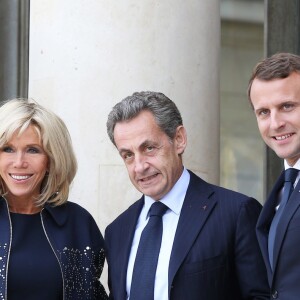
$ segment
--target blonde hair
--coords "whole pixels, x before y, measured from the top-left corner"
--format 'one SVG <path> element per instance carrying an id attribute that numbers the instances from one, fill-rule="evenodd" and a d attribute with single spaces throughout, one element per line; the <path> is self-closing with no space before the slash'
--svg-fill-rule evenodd
<path id="1" fill-rule="evenodd" d="M 62 119 L 51 111 L 40 105 L 32 99 L 17 98 L 5 102 L 0 108 L 0 149 L 10 141 L 14 133 L 22 134 L 30 125 L 34 126 L 40 136 L 43 147 L 48 157 L 49 162 L 48 171 L 43 180 L 40 194 L 36 202 L 36 206 L 43 206 L 46 202 L 51 203 L 55 206 L 60 205 L 66 202 L 68 198 L 70 185 L 74 178 L 77 170 L 77 161 L 73 149 L 70 135 L 66 126 Z M 2 178 L 0 176 L 0 192 L 3 196 L 7 192 Z"/>

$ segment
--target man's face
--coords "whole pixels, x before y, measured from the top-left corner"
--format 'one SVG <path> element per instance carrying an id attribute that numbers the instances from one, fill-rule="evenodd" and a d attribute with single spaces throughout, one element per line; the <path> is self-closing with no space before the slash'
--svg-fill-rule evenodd
<path id="1" fill-rule="evenodd" d="M 178 126 L 175 138 L 171 141 L 165 133 L 158 127 L 152 114 L 148 111 L 142 111 L 138 116 L 131 120 L 117 123 L 114 130 L 114 136 L 116 145 L 119 152 L 126 165 L 131 182 L 140 192 L 156 200 L 160 199 L 168 193 L 182 174 L 183 168 L 182 162 L 180 154 L 182 154 L 186 146 L 186 133 L 183 126 Z"/>
<path id="2" fill-rule="evenodd" d="M 257 79 L 254 80 L 251 89 L 250 97 L 253 105 L 258 124 L 259 130 L 264 141 L 281 158 L 286 159 L 289 165 L 293 166 L 300 157 L 300 74 L 295 72 L 285 79 L 276 79 L 269 81 L 265 81 Z"/>

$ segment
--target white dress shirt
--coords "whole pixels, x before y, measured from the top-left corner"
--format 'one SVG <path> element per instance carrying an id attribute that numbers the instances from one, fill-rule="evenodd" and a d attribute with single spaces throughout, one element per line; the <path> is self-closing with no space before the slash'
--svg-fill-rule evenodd
<path id="1" fill-rule="evenodd" d="M 164 215 L 162 219 L 163 223 L 163 231 L 162 240 L 155 279 L 154 296 L 154 300 L 168 300 L 168 276 L 169 262 L 177 226 L 181 210 L 190 179 L 190 174 L 185 168 L 181 176 L 172 189 L 160 201 L 165 204 L 169 208 Z M 137 224 L 133 240 L 128 264 L 126 285 L 127 295 L 127 299 L 131 299 L 129 297 L 134 263 L 141 234 L 149 219 L 148 213 L 151 205 L 156 201 L 145 195 L 145 202 L 140 214 Z"/>

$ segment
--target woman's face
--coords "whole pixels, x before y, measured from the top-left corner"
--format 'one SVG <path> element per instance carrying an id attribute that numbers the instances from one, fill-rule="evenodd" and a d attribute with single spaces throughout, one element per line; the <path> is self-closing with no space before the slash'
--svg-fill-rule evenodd
<path id="1" fill-rule="evenodd" d="M 0 175 L 5 185 L 7 193 L 6 197 L 8 201 L 16 202 L 23 201 L 23 204 L 27 202 L 34 202 L 40 193 L 42 182 L 48 168 L 48 158 L 44 150 L 38 134 L 33 125 L 30 125 L 19 137 L 17 132 L 14 134 L 11 140 L 0 149 Z"/>

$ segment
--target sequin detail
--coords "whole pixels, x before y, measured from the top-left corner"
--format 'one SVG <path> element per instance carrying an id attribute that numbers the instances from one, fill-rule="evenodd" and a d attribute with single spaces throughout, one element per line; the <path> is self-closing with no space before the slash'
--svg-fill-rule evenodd
<path id="1" fill-rule="evenodd" d="M 96 252 L 89 246 L 86 246 L 83 250 L 66 247 L 61 251 L 58 251 L 65 283 L 65 300 L 82 299 L 99 299 L 99 296 L 106 300 L 106 294 L 99 280 L 102 271 L 105 258 L 104 250 L 102 249 Z"/>
<path id="2" fill-rule="evenodd" d="M 9 249 L 8 244 L 6 243 L 2 245 L 0 245 L 0 299 L 5 299 L 5 295 L 1 292 L 6 290 L 6 266 Z"/>

